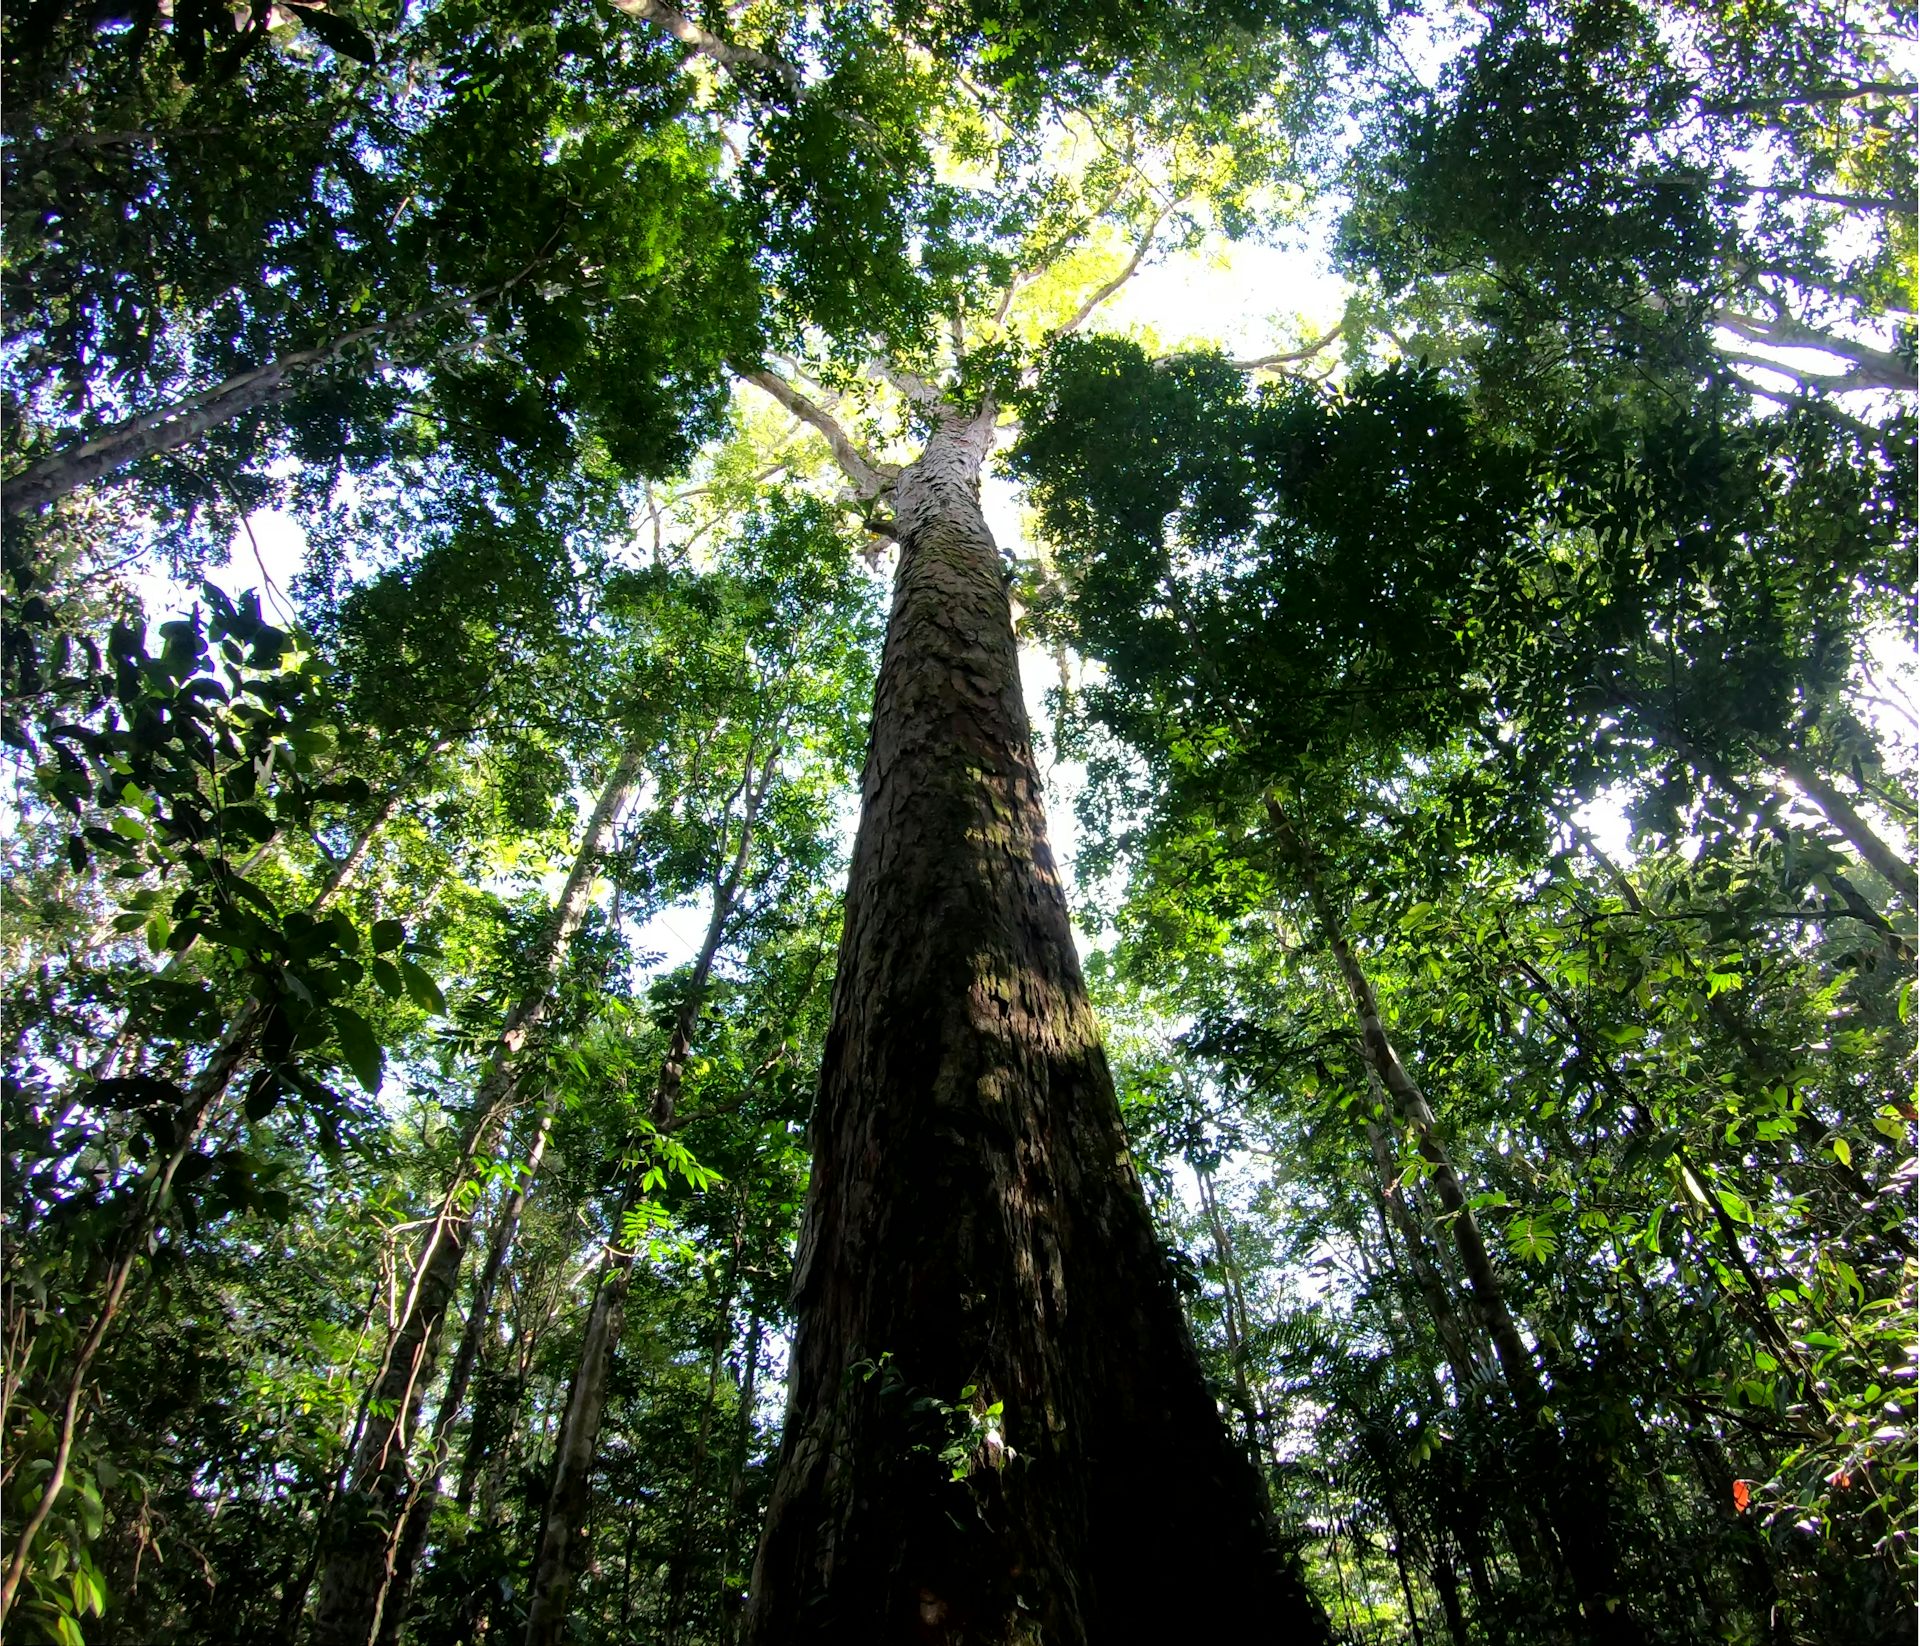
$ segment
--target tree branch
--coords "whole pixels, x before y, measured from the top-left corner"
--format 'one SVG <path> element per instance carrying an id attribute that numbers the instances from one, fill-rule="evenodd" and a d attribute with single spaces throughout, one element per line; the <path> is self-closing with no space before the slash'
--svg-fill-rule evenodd
<path id="1" fill-rule="evenodd" d="M 1771 97 L 1758 97 L 1719 102 L 1700 99 L 1697 105 L 1705 112 L 1718 115 L 1732 115 L 1783 110 L 1792 107 L 1847 103 L 1879 97 L 1910 97 L 1920 93 L 1920 84 L 1903 81 L 1879 81 L 1854 84 L 1841 84 Z"/>
<path id="2" fill-rule="evenodd" d="M 1345 334 L 1347 322 L 1345 318 L 1322 336 L 1294 350 L 1274 353 L 1252 359 L 1234 360 L 1229 363 L 1237 370 L 1248 372 L 1270 369 L 1286 364 L 1295 363 L 1312 358 Z"/>
<path id="3" fill-rule="evenodd" d="M 1097 288 L 1082 304 L 1071 320 L 1059 329 L 1058 335 L 1067 335 L 1077 331 L 1099 306 L 1123 287 L 1138 270 L 1165 219 L 1180 202 L 1176 201 L 1163 205 L 1155 212 L 1145 232 L 1136 244 L 1127 263 L 1120 272 Z"/>
<path id="4" fill-rule="evenodd" d="M 942 393 L 936 385 L 918 373 L 894 367 L 881 360 L 868 361 L 867 369 L 887 382 L 912 404 L 922 409 L 930 409 L 941 403 Z"/>
<path id="5" fill-rule="evenodd" d="M 659 0 L 610 0 L 614 7 L 671 37 L 679 43 L 728 69 L 755 68 L 778 79 L 797 99 L 807 92 L 802 72 L 794 65 L 759 50 L 730 44 Z"/>
<path id="6" fill-rule="evenodd" d="M 1898 353 L 1868 343 L 1825 333 L 1799 320 L 1783 308 L 1772 317 L 1753 315 L 1722 304 L 1710 316 L 1713 323 L 1750 342 L 1778 348 L 1815 348 L 1849 361 L 1856 369 L 1847 374 L 1847 387 L 1909 390 L 1915 387 L 1915 373 Z"/>
<path id="7" fill-rule="evenodd" d="M 826 440 L 836 462 L 863 500 L 875 498 L 890 490 L 898 473 L 892 466 L 879 463 L 855 444 L 835 417 L 776 374 L 765 370 L 743 371 L 736 367 L 739 377 L 761 389 L 799 419 L 816 429 Z"/>
<path id="8" fill-rule="evenodd" d="M 1717 345 L 1717 351 L 1722 358 L 1735 364 L 1775 373 L 1787 378 L 1800 387 L 1824 395 L 1872 390 L 1913 391 L 1916 386 L 1911 375 L 1891 380 L 1884 374 L 1870 367 L 1856 364 L 1855 369 L 1831 374 L 1822 374 L 1733 348 Z M 1818 347 L 1818 345 L 1771 345 L 1776 346 Z"/>
<path id="9" fill-rule="evenodd" d="M 1734 374 L 1736 381 L 1748 392 L 1786 408 L 1808 407 L 1837 425 L 1895 455 L 1905 448 L 1903 443 L 1896 441 L 1888 431 L 1849 413 L 1821 394 L 1791 393 L 1775 390 Z M 1769 366 L 1768 361 L 1754 363 Z"/>

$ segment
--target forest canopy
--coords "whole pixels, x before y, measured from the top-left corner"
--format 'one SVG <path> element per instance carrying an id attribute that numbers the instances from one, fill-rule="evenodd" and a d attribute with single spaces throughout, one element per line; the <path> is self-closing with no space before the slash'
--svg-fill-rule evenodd
<path id="1" fill-rule="evenodd" d="M 0 990 L 0 1629 L 25 1644 L 1129 1646 L 1129 1642 L 1893 1646 L 1920 1626 L 1915 1050 L 1920 608 L 1916 608 L 1916 27 L 1911 6 L 1714 0 L 719 3 L 30 0 L 5 15 L 0 286 L 0 744 L 6 763 Z"/>

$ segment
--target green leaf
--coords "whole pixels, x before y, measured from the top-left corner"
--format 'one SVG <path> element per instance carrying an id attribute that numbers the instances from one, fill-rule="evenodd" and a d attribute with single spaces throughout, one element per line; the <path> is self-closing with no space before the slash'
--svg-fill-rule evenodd
<path id="1" fill-rule="evenodd" d="M 1830 1145 L 1834 1158 L 1844 1167 L 1850 1167 L 1852 1163 L 1850 1143 L 1843 1137 L 1835 1137 Z"/>
<path id="2" fill-rule="evenodd" d="M 410 959 L 403 957 L 398 960 L 398 968 L 409 997 L 424 1010 L 443 1016 L 447 1009 L 444 997 L 438 985 L 430 975 Z"/>
<path id="3" fill-rule="evenodd" d="M 329 1008 L 342 1055 L 360 1085 L 370 1094 L 376 1094 L 380 1086 L 385 1056 L 370 1027 L 358 1013 L 344 1006 L 334 1005 Z"/>
<path id="4" fill-rule="evenodd" d="M 405 926 L 399 919 L 383 918 L 374 922 L 371 932 L 371 945 L 375 953 L 384 954 L 398 948 L 405 938 Z"/>
<path id="5" fill-rule="evenodd" d="M 406 992 L 401 973 L 392 961 L 379 954 L 372 959 L 370 968 L 376 983 L 389 999 L 398 999 Z"/>

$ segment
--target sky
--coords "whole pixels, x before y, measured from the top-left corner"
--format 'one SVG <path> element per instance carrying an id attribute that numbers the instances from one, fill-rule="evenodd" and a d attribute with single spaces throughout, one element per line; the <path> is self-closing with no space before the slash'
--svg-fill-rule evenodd
<path id="1" fill-rule="evenodd" d="M 1325 333 L 1341 316 L 1346 286 L 1329 268 L 1322 234 L 1287 247 L 1244 242 L 1221 251 L 1180 251 L 1148 263 L 1095 315 L 1098 330 L 1133 334 L 1160 353 L 1207 342 L 1243 358 L 1273 351 Z M 288 594 L 304 563 L 305 537 L 292 518 L 271 510 L 256 513 L 231 544 L 229 563 L 206 574 L 230 595 L 260 588 L 263 609 L 283 621 L 295 621 Z M 1052 844 L 1070 885 L 1079 840 L 1072 800 L 1085 782 L 1078 763 L 1052 761 L 1048 694 L 1059 682 L 1054 658 L 1026 647 L 1020 660 L 1029 712 L 1038 730 Z M 1911 716 L 1920 694 L 1920 657 L 1892 631 L 1873 637 L 1869 656 L 1881 690 L 1862 709 L 1877 731 L 1911 747 L 1920 731 Z M 662 912 L 637 934 L 641 947 L 658 951 L 667 967 L 690 960 L 705 930 L 706 911 L 690 906 Z M 998 543 L 1018 554 L 1027 547 L 1025 511 L 1015 486 L 990 473 L 983 488 L 983 507 Z M 1619 794 L 1601 794 L 1580 809 L 1577 818 L 1615 860 L 1630 860 L 1629 826 Z M 138 584 L 149 611 L 190 606 L 191 593 L 152 567 Z M 1089 946 L 1086 934 L 1075 929 L 1084 955 Z"/>

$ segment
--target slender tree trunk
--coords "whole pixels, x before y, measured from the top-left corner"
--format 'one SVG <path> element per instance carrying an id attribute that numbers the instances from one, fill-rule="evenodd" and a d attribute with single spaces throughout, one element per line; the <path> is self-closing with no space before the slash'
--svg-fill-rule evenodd
<path id="1" fill-rule="evenodd" d="M 1377 1176 L 1377 1190 L 1383 1211 L 1399 1234 L 1407 1253 L 1407 1266 L 1428 1313 L 1456 1385 L 1457 1399 L 1467 1400 L 1478 1370 L 1472 1345 L 1440 1277 L 1427 1256 L 1425 1233 L 1408 1204 L 1385 1130 L 1371 1118 L 1365 1125 Z"/>
<path id="2" fill-rule="evenodd" d="M 428 1457 L 422 1467 L 419 1482 L 401 1512 L 401 1526 L 379 1638 L 380 1646 L 397 1646 L 407 1617 L 413 1577 L 430 1531 L 451 1430 L 465 1407 L 467 1394 L 493 1314 L 493 1298 L 531 1188 L 541 1166 L 550 1132 L 552 1115 L 550 1106 L 540 1112 L 531 1144 L 512 1191 L 494 1220 L 485 1263 L 475 1283 L 462 1334 L 435 1417 Z"/>
<path id="3" fill-rule="evenodd" d="M 813 1168 L 797 1261 L 789 1412 L 744 1631 L 751 1646 L 918 1641 L 947 1643 L 1324 1639 L 1325 1623 L 1278 1552 L 1258 1481 L 1215 1409 L 1129 1156 L 1046 832 L 1000 558 L 980 511 L 977 482 L 994 426 L 991 405 L 970 416 L 947 411 L 893 492 L 901 560 L 876 700 L 832 1015 L 812 1130 Z M 1152 1527 L 1152 1558 L 1140 1558 L 1141 1528 Z"/>
<path id="4" fill-rule="evenodd" d="M 1246 1363 L 1246 1313 L 1228 1230 L 1218 1206 L 1211 1174 L 1195 1169 L 1202 1207 L 1211 1233 L 1222 1275 L 1223 1317 L 1236 1398 L 1242 1412 L 1247 1452 L 1255 1467 L 1264 1471 L 1264 1449 L 1258 1425 L 1260 1415 L 1252 1391 Z"/>
<path id="5" fill-rule="evenodd" d="M 742 1201 L 726 1279 L 721 1295 L 709 1361 L 706 1394 L 689 1461 L 686 1492 L 678 1538 L 670 1560 L 664 1646 L 674 1646 L 680 1637 L 695 1547 L 698 1513 L 711 1441 L 712 1425 L 726 1347 L 732 1336 L 733 1313 L 745 1236 L 746 1204 Z"/>
<path id="6" fill-rule="evenodd" d="M 1436 1536 L 1432 1541 L 1430 1567 L 1435 1588 L 1438 1593 L 1452 1646 L 1470 1646 L 1470 1634 L 1460 1594 L 1458 1575 L 1451 1553 L 1446 1546 L 1444 1537 Z"/>
<path id="7" fill-rule="evenodd" d="M 1546 1396 L 1539 1369 L 1518 1328 L 1468 1198 L 1438 1132 L 1435 1114 L 1386 1033 L 1376 994 L 1347 937 L 1344 920 L 1326 888 L 1315 849 L 1297 834 L 1275 796 L 1269 794 L 1264 802 L 1276 843 L 1297 869 L 1359 1022 L 1363 1052 L 1430 1168 L 1429 1179 L 1447 1219 L 1470 1289 L 1471 1306 L 1492 1340 L 1495 1356 L 1516 1406 L 1523 1448 L 1542 1475 L 1556 1481 L 1542 1507 L 1590 1635 L 1595 1640 L 1631 1646 L 1645 1639 L 1621 1586 L 1607 1520 L 1602 1481 L 1566 1453 L 1566 1444 L 1545 1422 Z"/>
<path id="8" fill-rule="evenodd" d="M 547 1016 L 572 937 L 587 914 L 595 871 L 627 801 L 637 786 L 645 740 L 636 736 L 623 750 L 588 820 L 580 850 L 551 920 L 541 967 L 494 1042 L 467 1121 L 460 1161 L 422 1241 L 408 1290 L 375 1380 L 374 1417 L 363 1431 L 355 1456 L 336 1541 L 327 1561 L 313 1624 L 313 1646 L 370 1646 L 377 1641 L 398 1550 L 398 1512 L 413 1487 L 408 1454 L 419 1403 L 432 1376 L 444 1323 L 471 1233 L 471 1214 L 463 1200 L 473 1160 L 495 1148 L 519 1095 L 519 1054 Z"/>
<path id="9" fill-rule="evenodd" d="M 583 1522 L 613 1359 L 620 1338 L 637 1252 L 621 1249 L 621 1229 L 629 1210 L 637 1203 L 637 1172 L 628 1172 L 628 1186 L 614 1220 L 613 1237 L 602 1258 L 592 1307 L 555 1451 L 553 1479 L 530 1584 L 527 1646 L 557 1646 L 564 1632 L 573 1579 L 584 1543 Z M 749 861 L 759 806 L 771 781 L 778 754 L 777 746 L 756 769 L 750 767 L 743 786 L 743 817 L 735 855 L 724 877 L 715 882 L 712 914 L 659 1073 L 652 1101 L 652 1122 L 661 1131 L 671 1127 L 712 968 L 724 940 Z"/>
<path id="10" fill-rule="evenodd" d="M 742 1597 L 730 1585 L 736 1566 L 736 1539 L 741 1504 L 745 1496 L 747 1469 L 754 1432 L 753 1416 L 756 1399 L 757 1373 L 764 1323 L 757 1304 L 749 1320 L 736 1409 L 725 1517 L 720 1541 L 721 1571 L 718 1617 L 730 1635 L 737 1619 L 728 1608 Z"/>
<path id="11" fill-rule="evenodd" d="M 194 1153 L 209 1121 L 272 1012 L 258 997 L 249 997 L 236 1012 L 218 1045 L 171 1116 L 175 1143 L 134 1193 L 127 1218 L 113 1244 L 104 1274 L 99 1309 L 78 1343 L 67 1376 L 54 1455 L 42 1494 L 21 1530 L 0 1585 L 0 1623 L 8 1616 L 28 1565 L 33 1545 L 64 1485 L 81 1420 L 91 1364 L 117 1319 L 131 1277 L 148 1251 L 151 1237 L 171 1202 L 172 1185 L 189 1156 Z M 308 914 L 319 915 L 358 872 L 375 836 L 399 809 L 403 791 L 396 791 L 361 831 L 348 855 L 334 865 L 308 903 Z"/>

